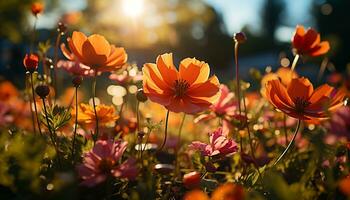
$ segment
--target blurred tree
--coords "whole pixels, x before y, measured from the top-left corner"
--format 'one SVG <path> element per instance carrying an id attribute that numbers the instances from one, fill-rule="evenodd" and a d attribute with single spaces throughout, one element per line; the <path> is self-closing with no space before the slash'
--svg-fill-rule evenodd
<path id="1" fill-rule="evenodd" d="M 106 0 L 96 1 L 92 0 L 88 0 L 88 6 L 83 12 L 84 21 L 88 31 L 92 33 L 99 33 L 103 34 L 112 42 L 126 47 L 130 55 L 130 60 L 135 60 L 141 63 L 153 61 L 158 54 L 168 51 L 174 52 L 176 62 L 185 57 L 195 57 L 206 61 L 215 68 L 220 68 L 228 66 L 233 56 L 233 45 L 231 37 L 227 33 L 222 18 L 216 10 L 202 0 L 171 0 L 167 1 L 161 0 L 118 0 L 114 1 Z"/>
<path id="2" fill-rule="evenodd" d="M 284 12 L 285 4 L 283 1 L 279 0 L 266 0 L 265 3 L 262 8 L 262 24 L 263 32 L 266 38 L 274 44 L 275 42 L 275 32 L 281 22 L 280 17 L 282 12 L 283 13 Z"/>
<path id="3" fill-rule="evenodd" d="M 316 21 L 318 28 L 322 35 L 326 35 L 330 39 L 331 45 L 331 60 L 335 65 L 337 69 L 342 70 L 346 68 L 350 61 L 350 55 L 349 51 L 350 41 L 350 23 L 349 25 L 350 14 L 349 10 L 350 6 L 350 1 L 344 0 L 325 0 L 321 1 L 317 0 L 314 0 L 314 13 Z"/>

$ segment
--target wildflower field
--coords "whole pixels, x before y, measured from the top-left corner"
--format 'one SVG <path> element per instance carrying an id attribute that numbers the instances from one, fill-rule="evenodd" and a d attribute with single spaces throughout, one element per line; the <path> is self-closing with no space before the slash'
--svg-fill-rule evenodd
<path id="1" fill-rule="evenodd" d="M 110 32 L 86 29 L 71 22 L 76 15 L 62 17 L 55 25 L 47 41 L 40 40 L 37 24 L 50 6 L 50 2 L 30 2 L 23 8 L 30 18 L 25 55 L 18 58 L 20 66 L 10 66 L 24 69 L 20 81 L 13 76 L 1 76 L 0 83 L 0 199 L 128 199 L 237 200 L 248 200 L 279 199 L 286 200 L 317 199 L 350 199 L 350 108 L 347 101 L 350 96 L 350 73 L 339 69 L 332 64 L 329 54 L 333 47 L 332 39 L 325 38 L 315 28 L 294 24 L 293 34 L 281 51 L 287 52 L 277 67 L 265 66 L 259 69 L 248 68 L 241 64 L 241 50 L 260 42 L 252 39 L 242 30 L 230 36 L 229 43 L 233 62 L 228 67 L 233 70 L 218 70 L 202 56 L 197 57 L 162 47 L 144 63 L 135 62 L 131 60 L 141 54 L 135 51 L 128 52 L 128 46 L 112 42 L 109 38 Z M 318 74 L 303 75 L 306 67 L 317 68 Z M 135 43 L 142 42 L 137 36 L 127 33 L 129 39 Z M 212 49 L 214 57 L 220 58 L 221 49 Z M 131 11 L 131 17 L 135 17 L 138 8 L 136 3 Z"/>

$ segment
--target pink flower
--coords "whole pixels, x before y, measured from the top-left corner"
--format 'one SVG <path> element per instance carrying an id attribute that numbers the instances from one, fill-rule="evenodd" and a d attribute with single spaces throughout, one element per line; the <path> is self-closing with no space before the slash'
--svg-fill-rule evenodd
<path id="1" fill-rule="evenodd" d="M 201 152 L 203 156 L 225 156 L 230 155 L 238 150 L 238 147 L 235 141 L 226 137 L 227 136 L 223 134 L 222 128 L 220 128 L 215 131 L 214 132 L 209 134 L 209 136 L 210 144 L 202 143 L 204 142 L 196 141 L 192 142 L 189 146 L 190 149 L 197 150 Z"/>
<path id="2" fill-rule="evenodd" d="M 336 138 L 347 138 L 347 140 L 350 140 L 350 108 L 346 106 L 339 108 L 332 116 L 329 123 L 326 126 L 330 131 Z"/>
<path id="3" fill-rule="evenodd" d="M 83 64 L 79 62 L 75 61 L 69 61 L 61 60 L 57 63 L 57 67 L 63 69 L 69 73 L 70 73 L 77 76 L 94 76 L 94 72 L 90 67 Z"/>
<path id="4" fill-rule="evenodd" d="M 83 163 L 77 166 L 77 168 L 80 178 L 83 180 L 81 184 L 86 186 L 91 187 L 103 182 L 110 176 L 132 180 L 137 176 L 136 159 L 132 158 L 127 159 L 124 163 L 118 164 L 124 152 L 127 147 L 127 142 L 122 142 L 121 140 L 115 141 L 112 139 L 108 140 L 98 140 L 92 150 L 84 154 Z"/>
<path id="5" fill-rule="evenodd" d="M 225 135 L 227 135 L 232 127 L 231 122 L 230 124 L 231 118 L 237 117 L 236 111 L 237 107 L 237 103 L 234 99 L 234 95 L 229 89 L 226 85 L 222 84 L 220 86 L 220 91 L 221 93 L 219 98 L 218 101 L 211 106 L 210 109 L 212 112 L 208 114 L 204 114 L 200 115 L 196 118 L 194 120 L 195 123 L 202 121 L 206 121 L 209 120 L 214 119 L 218 117 L 222 118 L 223 122 L 223 131 Z"/>

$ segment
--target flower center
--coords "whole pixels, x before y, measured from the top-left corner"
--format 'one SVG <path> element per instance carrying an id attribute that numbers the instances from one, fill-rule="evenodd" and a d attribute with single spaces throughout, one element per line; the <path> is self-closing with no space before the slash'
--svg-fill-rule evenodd
<path id="1" fill-rule="evenodd" d="M 98 166 L 98 168 L 102 174 L 103 173 L 108 174 L 112 169 L 114 164 L 113 160 L 108 158 L 105 158 L 101 160 Z"/>
<path id="2" fill-rule="evenodd" d="M 177 80 L 174 82 L 175 94 L 176 97 L 180 97 L 184 96 L 185 92 L 186 92 L 190 85 L 188 84 L 186 80 L 180 79 L 178 80 Z"/>
<path id="3" fill-rule="evenodd" d="M 297 97 L 294 102 L 295 102 L 295 108 L 298 114 L 299 113 L 303 113 L 305 108 L 309 105 L 310 105 L 310 102 L 302 98 L 298 97 Z"/>

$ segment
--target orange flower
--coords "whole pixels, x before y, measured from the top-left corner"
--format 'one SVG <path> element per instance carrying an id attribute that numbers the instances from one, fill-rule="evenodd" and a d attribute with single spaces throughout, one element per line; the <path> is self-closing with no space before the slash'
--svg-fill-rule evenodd
<path id="1" fill-rule="evenodd" d="M 187 192 L 184 196 L 183 200 L 209 200 L 209 198 L 207 194 L 200 190 L 194 190 Z"/>
<path id="2" fill-rule="evenodd" d="M 42 13 L 44 9 L 44 5 L 42 3 L 38 2 L 33 2 L 35 3 L 32 3 L 31 7 L 31 11 L 34 16 L 36 16 L 40 13 Z"/>
<path id="3" fill-rule="evenodd" d="M 121 67 L 126 63 L 127 59 L 127 55 L 124 48 L 116 47 L 114 45 L 110 45 L 108 41 L 102 36 L 97 34 L 94 34 L 88 37 L 84 33 L 80 32 L 74 31 L 71 38 L 67 38 L 69 49 L 70 47 L 71 53 L 65 46 L 65 44 L 61 44 L 61 49 L 66 58 L 72 61 L 80 62 L 84 64 L 97 71 L 107 72 L 108 71 L 113 71 Z"/>
<path id="4" fill-rule="evenodd" d="M 96 106 L 96 109 L 99 122 L 99 127 L 113 127 L 115 123 L 115 121 L 120 117 L 116 114 L 114 106 L 109 106 L 102 104 L 100 104 Z M 88 128 L 94 127 L 95 125 L 95 116 L 93 107 L 88 104 L 80 103 L 78 109 L 78 123 Z M 76 118 L 75 117 L 75 109 L 73 109 L 71 113 L 72 113 L 72 119 Z"/>
<path id="5" fill-rule="evenodd" d="M 292 43 L 293 47 L 297 54 L 301 55 L 318 56 L 324 54 L 328 52 L 330 48 L 329 42 L 327 41 L 322 41 L 322 43 L 320 39 L 320 35 L 318 32 L 311 28 L 307 29 L 306 32 L 303 26 L 297 25 L 296 30 L 296 31 L 292 40 Z"/>
<path id="6" fill-rule="evenodd" d="M 298 78 L 292 79 L 291 83 L 286 87 L 282 84 L 280 80 L 271 80 L 267 83 L 266 90 L 266 96 L 269 101 L 278 109 L 290 116 L 294 118 L 305 120 L 315 119 L 320 119 L 327 118 L 327 111 L 332 111 L 339 107 L 343 105 L 343 99 L 345 95 L 343 91 L 338 91 L 334 88 L 326 84 L 325 84 L 314 90 L 313 86 L 308 79 L 301 77 L 303 78 Z"/>
<path id="7" fill-rule="evenodd" d="M 163 105 L 170 111 L 175 112 L 184 112 L 189 114 L 193 114 L 207 109 L 214 103 L 218 96 L 220 84 L 216 76 L 213 76 L 208 79 L 210 71 L 209 66 L 206 62 L 199 61 L 194 58 L 187 58 L 181 61 L 178 72 L 174 65 L 171 52 L 170 54 L 164 54 L 157 57 L 156 64 L 152 63 L 145 63 L 143 69 L 143 85 L 144 93 L 153 101 Z"/>
<path id="8" fill-rule="evenodd" d="M 13 98 L 17 98 L 19 95 L 19 91 L 17 89 L 11 82 L 7 81 L 3 81 L 1 82 L 0 83 L 0 101 L 3 102 L 8 102 L 12 100 Z"/>
<path id="9" fill-rule="evenodd" d="M 212 194 L 212 196 L 211 200 L 243 200 L 244 198 L 244 190 L 242 186 L 233 184 L 234 183 L 225 183 L 217 188 Z"/>
<path id="10" fill-rule="evenodd" d="M 273 80 L 280 80 L 283 85 L 286 86 L 291 82 L 292 78 L 297 78 L 298 76 L 298 74 L 294 71 L 287 67 L 281 67 L 274 73 L 270 72 L 265 75 L 264 76 L 261 80 L 261 85 L 262 87 L 260 91 L 263 96 L 265 95 L 266 91 L 266 87 L 265 87 L 268 81 Z"/>
<path id="11" fill-rule="evenodd" d="M 350 175 L 346 177 L 341 180 L 340 181 L 338 184 L 338 186 L 341 192 L 347 196 L 350 197 Z"/>

